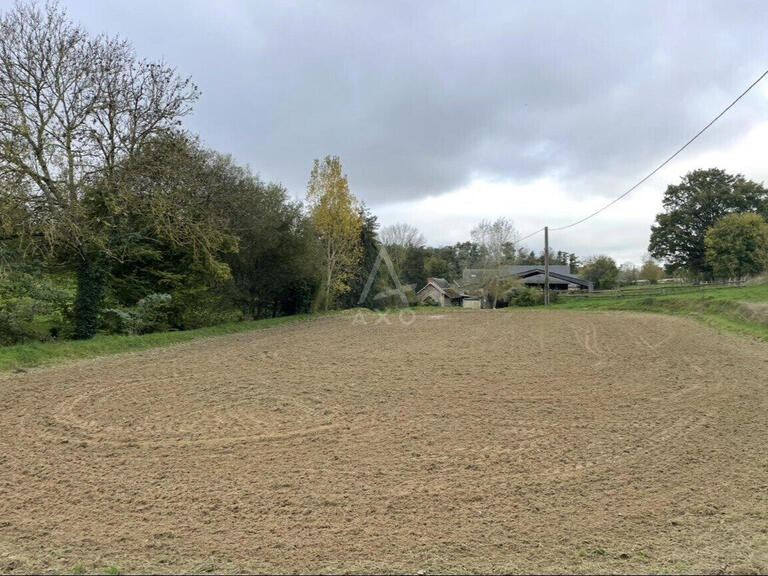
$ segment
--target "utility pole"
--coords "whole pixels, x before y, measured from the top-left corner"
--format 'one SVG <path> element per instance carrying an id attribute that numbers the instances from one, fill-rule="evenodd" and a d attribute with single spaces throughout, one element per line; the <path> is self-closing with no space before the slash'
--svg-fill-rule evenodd
<path id="1" fill-rule="evenodd" d="M 550 286 L 549 263 L 549 246 L 548 227 L 545 226 L 544 231 L 544 237 L 545 241 L 544 254 L 545 281 L 544 290 L 544 303 L 547 307 L 550 303 Z"/>

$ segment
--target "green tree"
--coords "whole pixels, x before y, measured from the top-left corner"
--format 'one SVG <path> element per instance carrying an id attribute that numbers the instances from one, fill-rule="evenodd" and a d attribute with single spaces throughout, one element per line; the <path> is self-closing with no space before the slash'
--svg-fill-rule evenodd
<path id="1" fill-rule="evenodd" d="M 322 248 L 323 279 L 322 304 L 326 310 L 332 306 L 337 296 L 350 290 L 349 282 L 353 278 L 362 254 L 360 239 L 360 232 L 364 221 L 360 218 L 358 200 L 350 193 L 347 177 L 343 172 L 341 162 L 338 156 L 327 156 L 321 161 L 316 159 L 309 180 L 306 199 L 313 224 L 321 242 Z"/>
<path id="2" fill-rule="evenodd" d="M 375 263 L 382 245 L 377 231 L 378 225 L 377 217 L 368 210 L 364 205 L 359 208 L 359 216 L 363 224 L 360 231 L 361 258 L 357 270 L 350 280 L 350 290 L 340 298 L 342 305 L 346 308 L 358 306 L 369 275 L 373 272 Z M 377 275 L 364 299 L 362 305 L 371 308 L 377 305 L 373 298 L 380 290 L 385 274 L 387 274 L 386 268 L 383 264 L 376 272 Z"/>
<path id="3" fill-rule="evenodd" d="M 607 256 L 602 255 L 587 259 L 581 270 L 581 274 L 588 280 L 594 283 L 595 289 L 610 289 L 615 287 L 618 281 L 619 270 L 614 259 Z"/>
<path id="4" fill-rule="evenodd" d="M 537 265 L 543 263 L 543 250 L 541 256 L 537 256 L 534 250 L 529 251 L 522 247 L 518 252 L 515 262 L 520 265 Z"/>
<path id="5" fill-rule="evenodd" d="M 60 329 L 65 318 L 69 314 L 72 304 L 70 292 L 52 271 L 42 269 L 39 265 L 26 263 L 16 254 L 17 258 L 13 262 L 0 262 L 0 345 L 7 345 L 30 339 L 58 338 L 61 334 Z M 36 317 L 44 315 L 46 322 L 35 322 Z"/>
<path id="6" fill-rule="evenodd" d="M 549 256 L 549 261 L 551 265 L 569 265 L 571 258 L 573 255 L 563 251 L 558 251 L 556 252 L 550 247 Z M 517 262 L 520 264 L 536 264 L 545 265 L 545 252 L 543 249 L 537 257 L 534 251 L 532 251 L 527 255 L 522 249 L 519 254 L 522 260 L 526 260 L 525 262 L 521 261 Z"/>
<path id="7" fill-rule="evenodd" d="M 232 271 L 231 296 L 245 317 L 256 318 L 306 311 L 310 302 L 306 294 L 317 288 L 320 271 L 317 265 L 319 247 L 310 221 L 304 214 L 300 203 L 290 201 L 285 188 L 277 184 L 266 184 L 245 169 L 228 164 L 229 184 L 217 203 L 218 209 L 225 215 L 229 229 L 238 239 L 238 251 L 229 255 L 227 260 Z"/>
<path id="8" fill-rule="evenodd" d="M 664 270 L 651 258 L 646 258 L 644 260 L 638 276 L 641 280 L 646 280 L 652 284 L 655 284 L 664 277 Z"/>
<path id="9" fill-rule="evenodd" d="M 426 257 L 424 261 L 424 271 L 426 277 L 440 277 L 444 278 L 450 282 L 461 277 L 461 271 L 458 263 L 454 257 L 454 252 L 452 247 L 442 247 L 444 248 L 433 249 L 432 254 Z"/>
<path id="10" fill-rule="evenodd" d="M 720 169 L 690 171 L 682 180 L 680 184 L 668 186 L 663 199 L 664 212 L 657 215 L 656 222 L 652 227 L 649 251 L 654 258 L 665 260 L 671 272 L 682 268 L 695 275 L 712 276 L 712 267 L 706 257 L 705 234 L 720 219 L 730 213 L 755 213 L 768 216 L 768 191 L 760 184 L 747 180 L 741 175 L 731 175 Z"/>
<path id="11" fill-rule="evenodd" d="M 460 269 L 475 267 L 481 264 L 483 257 L 482 248 L 477 244 L 473 242 L 456 243 L 453 248 L 454 255 L 454 259 Z"/>
<path id="12" fill-rule="evenodd" d="M 568 253 L 568 260 L 567 264 L 569 264 L 571 272 L 575 274 L 579 272 L 581 265 L 580 259 L 578 257 L 575 253 Z"/>
<path id="13" fill-rule="evenodd" d="M 705 239 L 707 261 L 712 266 L 715 276 L 719 278 L 732 278 L 739 279 L 749 275 L 759 274 L 765 271 L 768 266 L 768 225 L 762 216 L 755 214 L 730 214 L 717 222 L 707 233 Z"/>
<path id="14" fill-rule="evenodd" d="M 196 87 L 165 64 L 138 60 L 128 42 L 103 36 L 92 36 L 68 20 L 65 12 L 52 3 L 41 9 L 34 4 L 18 3 L 0 18 L 0 167 L 2 219 L 11 239 L 22 241 L 27 251 L 72 266 L 79 276 L 75 308 L 74 337 L 87 338 L 94 334 L 107 279 L 106 264 L 120 254 L 111 251 L 116 211 L 114 177 L 118 164 L 138 153 L 145 144 L 160 134 L 175 129 L 198 96 Z"/>
<path id="15" fill-rule="evenodd" d="M 196 140 L 180 135 L 165 135 L 148 142 L 135 154 L 117 165 L 113 174 L 110 195 L 97 198 L 102 205 L 94 208 L 109 224 L 110 233 L 94 244 L 100 252 L 112 255 L 106 265 L 109 293 L 120 305 L 131 306 L 150 293 L 168 293 L 172 295 L 173 325 L 178 328 L 189 328 L 216 320 L 201 302 L 214 288 L 222 286 L 231 277 L 226 255 L 236 252 L 238 240 L 232 230 L 228 217 L 221 209 L 221 200 L 235 183 L 230 161 L 225 157 L 201 148 Z M 197 320 L 192 313 L 195 307 L 200 308 Z M 200 314 L 208 316 L 210 320 L 203 319 Z"/>
<path id="16" fill-rule="evenodd" d="M 412 285 L 417 291 L 427 283 L 427 276 L 425 268 L 425 262 L 429 255 L 430 251 L 424 247 L 412 246 L 407 249 L 405 253 L 405 259 L 402 266 L 402 271 L 400 277 L 401 282 L 405 284 Z"/>

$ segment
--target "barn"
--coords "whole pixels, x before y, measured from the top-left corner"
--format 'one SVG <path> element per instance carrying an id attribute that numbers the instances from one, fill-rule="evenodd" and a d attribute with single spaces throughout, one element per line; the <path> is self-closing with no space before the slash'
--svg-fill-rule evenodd
<path id="1" fill-rule="evenodd" d="M 476 284 L 481 284 L 487 279 L 498 277 L 505 278 L 514 277 L 519 279 L 529 286 L 543 287 L 545 280 L 545 270 L 543 265 L 506 265 L 498 269 L 476 269 L 468 268 L 463 271 L 462 284 L 466 286 Z M 594 288 L 593 283 L 571 273 L 570 265 L 550 265 L 549 270 L 550 279 L 549 284 L 551 290 L 586 290 L 591 292 Z"/>

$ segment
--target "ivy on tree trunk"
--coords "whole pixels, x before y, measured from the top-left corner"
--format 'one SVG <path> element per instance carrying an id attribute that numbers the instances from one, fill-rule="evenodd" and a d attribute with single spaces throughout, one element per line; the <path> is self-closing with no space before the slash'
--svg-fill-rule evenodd
<path id="1" fill-rule="evenodd" d="M 84 256 L 81 260 L 77 273 L 77 290 L 74 307 L 74 324 L 73 339 L 88 339 L 93 337 L 96 333 L 98 325 L 98 319 L 104 297 L 106 282 L 106 275 L 103 263 L 97 258 Z"/>

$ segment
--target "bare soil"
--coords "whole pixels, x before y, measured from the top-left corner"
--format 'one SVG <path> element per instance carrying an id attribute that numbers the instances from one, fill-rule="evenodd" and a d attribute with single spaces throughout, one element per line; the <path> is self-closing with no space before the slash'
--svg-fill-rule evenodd
<path id="1" fill-rule="evenodd" d="M 768 572 L 768 344 L 720 333 L 683 318 L 639 314 L 517 310 L 422 314 L 409 325 L 347 315 L 262 331 L 208 339 L 159 350 L 97 359 L 0 376 L 0 572 L 104 570 L 113 565 L 126 572 L 746 572 Z"/>

